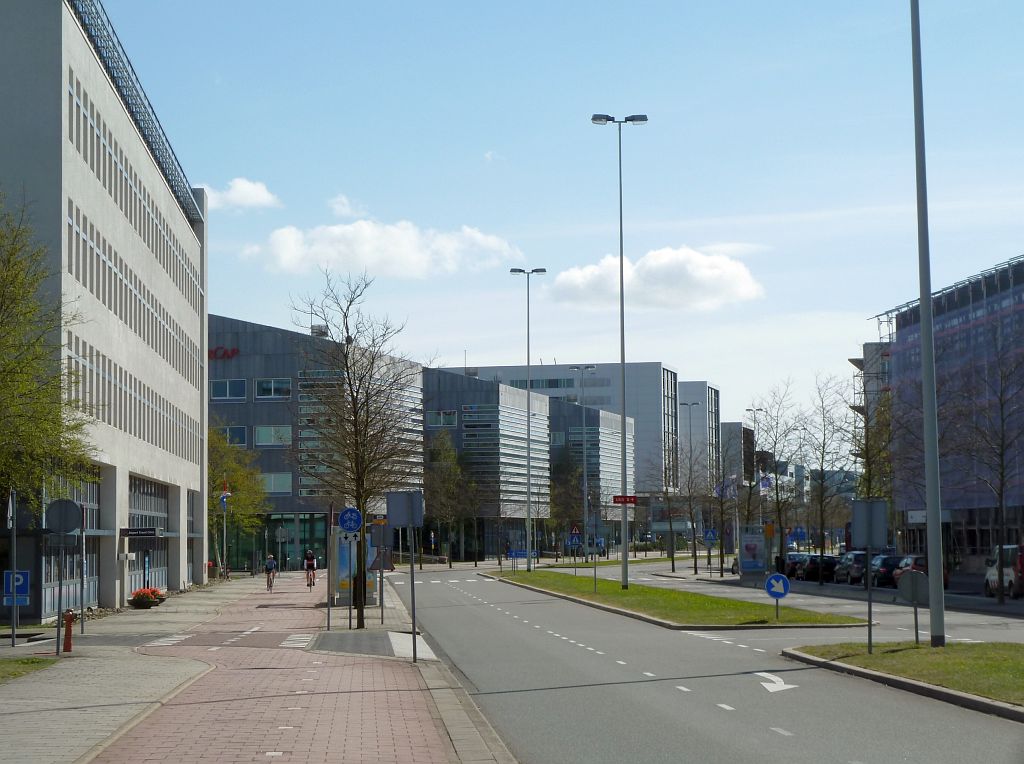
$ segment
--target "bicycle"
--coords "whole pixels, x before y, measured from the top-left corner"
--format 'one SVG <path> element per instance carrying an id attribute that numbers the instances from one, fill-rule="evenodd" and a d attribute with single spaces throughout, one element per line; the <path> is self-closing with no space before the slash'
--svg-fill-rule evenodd
<path id="1" fill-rule="evenodd" d="M 276 571 L 269 571 L 266 573 L 267 579 L 267 591 L 272 593 L 275 577 L 276 579 Z"/>
<path id="2" fill-rule="evenodd" d="M 307 586 L 310 590 L 315 584 L 315 569 L 311 568 L 306 568 L 306 576 Z"/>

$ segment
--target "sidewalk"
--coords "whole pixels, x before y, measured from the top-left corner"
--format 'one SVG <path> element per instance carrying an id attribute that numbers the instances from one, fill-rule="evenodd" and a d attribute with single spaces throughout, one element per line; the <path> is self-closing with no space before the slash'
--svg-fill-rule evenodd
<path id="1" fill-rule="evenodd" d="M 432 656 L 420 637 L 420 661 L 416 664 L 405 658 L 345 654 L 318 648 L 326 621 L 324 579 L 310 591 L 301 573 L 282 574 L 273 593 L 266 592 L 262 577 L 242 578 L 170 598 L 158 608 L 125 612 L 87 623 L 84 637 L 75 628 L 73 652 L 49 668 L 0 685 L 0 750 L 13 753 L 18 762 L 94 761 L 99 762 L 149 761 L 511 762 L 515 761 L 448 670 Z M 379 609 L 366 609 L 366 631 L 410 632 L 410 619 L 392 587 L 386 586 L 383 626 Z M 0 650 L 0 658 L 53 652 L 53 640 Z M 332 632 L 347 631 L 347 609 L 333 609 Z"/>

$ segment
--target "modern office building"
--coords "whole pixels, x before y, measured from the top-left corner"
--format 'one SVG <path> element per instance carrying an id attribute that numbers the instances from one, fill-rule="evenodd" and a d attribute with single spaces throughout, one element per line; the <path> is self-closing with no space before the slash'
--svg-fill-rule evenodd
<path id="1" fill-rule="evenodd" d="M 632 483 L 639 494 L 676 491 L 678 476 L 676 460 L 678 437 L 679 412 L 677 402 L 678 372 L 658 362 L 626 363 L 626 417 L 635 422 L 635 455 L 631 465 L 627 453 L 627 484 Z M 531 389 L 552 398 L 575 402 L 583 398 L 584 405 L 617 414 L 621 414 L 621 366 L 617 363 L 595 363 L 593 373 L 586 377 L 584 397 L 578 368 L 584 364 L 545 364 L 531 367 Z M 500 383 L 521 389 L 526 389 L 527 369 L 525 365 L 479 367 L 450 367 L 449 371 Z"/>
<path id="2" fill-rule="evenodd" d="M 720 389 L 706 381 L 679 381 L 678 386 L 678 399 L 680 412 L 679 429 L 679 486 L 686 488 L 688 466 L 694 469 L 694 485 L 709 489 L 719 482 L 722 462 L 720 406 Z"/>
<path id="3" fill-rule="evenodd" d="M 206 357 L 207 265 L 206 196 L 188 181 L 128 59 L 98 0 L 11 0 L 0 7 L 0 185 L 9 206 L 24 203 L 38 243 L 46 248 L 53 276 L 48 293 L 61 296 L 77 315 L 65 314 L 62 359 L 76 374 L 77 388 L 72 392 L 96 419 L 89 435 L 96 454 L 96 479 L 64 497 L 83 503 L 85 522 L 84 604 L 122 606 L 132 590 L 145 584 L 176 590 L 204 580 L 206 568 Z M 18 564 L 33 567 L 32 616 L 49 617 L 57 612 L 57 551 L 43 545 L 40 528 L 19 535 Z M 64 607 L 80 606 L 78 572 L 63 590 Z M 81 557 L 75 549 L 65 570 L 81 572 Z"/>
<path id="4" fill-rule="evenodd" d="M 263 529 L 254 534 L 228 528 L 228 563 L 237 570 L 253 564 L 270 551 L 280 556 L 285 565 L 296 566 L 302 550 L 313 549 L 319 558 L 326 554 L 327 532 L 332 513 L 345 508 L 345 498 L 333 495 L 312 475 L 299 469 L 298 460 L 317 447 L 318 435 L 312 420 L 318 406 L 312 387 L 337 378 L 335 371 L 315 367 L 318 344 L 328 342 L 322 337 L 211 314 L 209 324 L 209 401 L 211 425 L 220 428 L 234 445 L 255 451 L 270 506 Z M 422 436 L 422 421 L 420 377 L 417 369 L 407 396 L 405 432 L 418 445 Z M 422 457 L 417 447 L 417 458 L 409 466 L 410 484 L 396 487 L 421 487 Z"/>
<path id="5" fill-rule="evenodd" d="M 934 324 L 936 380 L 939 409 L 941 500 L 946 558 L 979 565 L 999 540 L 999 501 L 990 484 L 1003 482 L 1006 535 L 1003 544 L 1024 540 L 1024 422 L 1015 405 L 1024 389 L 1024 367 L 1020 360 L 1020 349 L 1024 343 L 1024 257 L 1018 257 L 932 294 Z M 921 334 L 919 301 L 914 301 L 885 312 L 892 321 L 891 354 L 893 498 L 896 510 L 905 516 L 903 545 L 909 552 L 922 551 L 927 540 L 921 440 Z M 972 445 L 954 441 L 958 433 L 983 433 Z M 992 459 L 997 455 L 1007 469 L 1002 482 L 993 471 Z M 992 434 L 1006 435 L 1005 446 L 994 453 Z"/>

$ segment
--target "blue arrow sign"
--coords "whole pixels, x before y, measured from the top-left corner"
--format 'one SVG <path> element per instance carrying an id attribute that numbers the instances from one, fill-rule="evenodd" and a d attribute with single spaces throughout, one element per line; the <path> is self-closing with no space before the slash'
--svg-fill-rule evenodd
<path id="1" fill-rule="evenodd" d="M 362 516 L 358 509 L 352 507 L 348 507 L 341 512 L 338 518 L 338 524 L 341 529 L 348 533 L 353 533 L 359 531 L 362 525 Z"/>
<path id="2" fill-rule="evenodd" d="M 789 593 L 790 587 L 790 581 L 784 574 L 778 573 L 774 573 L 767 578 L 765 582 L 765 589 L 768 595 L 777 600 L 783 598 Z"/>

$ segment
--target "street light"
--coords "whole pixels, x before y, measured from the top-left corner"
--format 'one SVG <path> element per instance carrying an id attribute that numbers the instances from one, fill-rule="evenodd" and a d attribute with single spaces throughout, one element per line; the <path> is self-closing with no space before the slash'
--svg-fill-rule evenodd
<path id="1" fill-rule="evenodd" d="M 648 120 L 647 115 L 641 114 L 628 116 L 620 121 L 607 114 L 593 114 L 591 118 L 593 124 L 597 125 L 616 124 L 618 129 L 618 175 L 619 197 L 619 276 L 620 350 L 621 422 L 621 492 L 623 496 L 628 495 L 627 478 L 626 413 L 624 302 L 623 214 L 622 205 L 622 171 L 621 126 L 625 123 L 640 125 L 646 124 Z M 628 556 L 625 552 L 628 548 L 628 504 L 623 503 L 622 507 L 621 520 L 622 561 L 621 574 L 621 589 L 628 589 Z"/>
<path id="2" fill-rule="evenodd" d="M 583 455 L 583 515 L 585 560 L 588 555 L 588 515 L 589 501 L 588 478 L 588 434 L 585 409 L 584 410 L 585 396 L 585 373 L 596 370 L 596 365 L 569 366 L 569 372 L 580 372 L 580 386 L 581 390 L 578 402 L 581 410 L 583 445 L 582 451 Z"/>
<path id="3" fill-rule="evenodd" d="M 531 401 L 530 329 L 530 276 L 545 274 L 546 268 L 536 268 L 529 270 L 518 268 L 511 268 L 510 273 L 516 275 L 525 275 L 527 287 L 526 292 L 527 297 L 526 326 L 527 352 L 527 379 L 526 383 L 527 397 L 527 429 L 526 433 L 527 445 L 527 478 L 526 533 L 526 551 L 527 559 L 526 566 L 527 572 L 532 571 L 532 517 L 531 513 L 532 495 L 531 460 L 531 422 L 532 418 Z"/>

